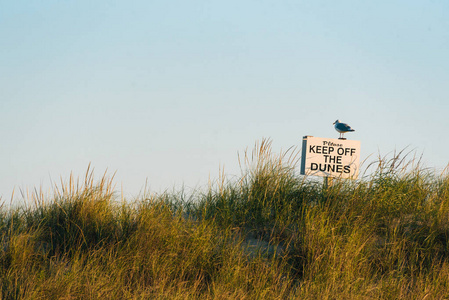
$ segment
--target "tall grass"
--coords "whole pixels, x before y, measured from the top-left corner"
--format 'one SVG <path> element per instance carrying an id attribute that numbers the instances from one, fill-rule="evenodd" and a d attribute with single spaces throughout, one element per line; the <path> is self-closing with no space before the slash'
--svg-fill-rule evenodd
<path id="1" fill-rule="evenodd" d="M 372 171 L 359 180 L 335 180 L 328 188 L 320 182 L 297 174 L 298 153 L 294 148 L 277 155 L 272 153 L 270 141 L 265 140 L 257 144 L 252 152 L 246 151 L 240 159 L 242 174 L 238 179 L 228 180 L 224 175 L 205 191 L 198 191 L 189 197 L 182 193 L 146 194 L 133 201 L 122 201 L 115 195 L 112 186 L 113 178 L 104 177 L 98 182 L 94 181 L 93 171 L 89 170 L 83 183 L 72 179 L 55 188 L 53 196 L 36 193 L 26 200 L 33 205 L 7 209 L 3 205 L 0 211 L 0 293 L 1 299 L 67 299 L 71 298 L 142 299 L 434 299 L 449 298 L 449 177 L 447 173 L 436 174 L 423 167 L 419 160 L 404 152 L 394 153 L 391 158 L 381 157 L 368 166 Z"/>

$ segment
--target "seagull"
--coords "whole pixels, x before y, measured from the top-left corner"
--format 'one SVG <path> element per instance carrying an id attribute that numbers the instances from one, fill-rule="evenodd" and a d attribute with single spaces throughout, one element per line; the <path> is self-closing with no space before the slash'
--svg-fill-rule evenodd
<path id="1" fill-rule="evenodd" d="M 333 123 L 334 125 L 335 130 L 339 132 L 340 134 L 340 138 L 338 139 L 344 139 L 343 135 L 347 132 L 351 132 L 355 131 L 355 130 L 351 128 L 348 124 L 344 123 L 341 123 L 340 120 L 337 120 Z"/>

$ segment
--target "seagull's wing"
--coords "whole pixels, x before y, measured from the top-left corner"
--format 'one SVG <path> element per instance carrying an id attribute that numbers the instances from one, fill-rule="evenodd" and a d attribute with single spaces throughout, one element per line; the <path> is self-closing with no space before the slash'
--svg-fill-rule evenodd
<path id="1" fill-rule="evenodd" d="M 351 130 L 351 127 L 345 123 L 338 123 L 335 125 L 336 129 L 337 129 L 341 131 L 346 131 Z"/>
<path id="2" fill-rule="evenodd" d="M 337 130 L 342 132 L 355 131 L 355 130 L 351 128 L 352 127 L 345 123 L 339 123 L 335 125 L 335 127 Z"/>

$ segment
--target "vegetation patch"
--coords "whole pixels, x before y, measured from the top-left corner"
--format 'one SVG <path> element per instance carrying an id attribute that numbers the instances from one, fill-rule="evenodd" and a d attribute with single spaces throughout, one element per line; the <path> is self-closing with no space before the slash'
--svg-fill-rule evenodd
<path id="1" fill-rule="evenodd" d="M 447 174 L 435 174 L 422 167 L 418 161 L 401 152 L 388 159 L 384 157 L 372 163 L 360 180 L 333 180 L 332 186 L 324 186 L 321 181 L 298 175 L 297 154 L 293 149 L 277 155 L 272 153 L 270 141 L 264 140 L 250 153 L 246 152 L 241 159 L 242 175 L 236 181 L 223 177 L 206 191 L 198 191 L 186 200 L 184 194 L 145 195 L 132 201 L 119 201 L 112 190 L 112 180 L 106 177 L 94 183 L 93 172 L 88 171 L 82 184 L 71 178 L 68 183 L 56 188 L 51 196 L 36 194 L 25 201 L 32 204 L 23 207 L 6 209 L 4 203 L 0 212 L 0 299 L 13 299 L 232 299 L 449 299 L 449 178 Z"/>

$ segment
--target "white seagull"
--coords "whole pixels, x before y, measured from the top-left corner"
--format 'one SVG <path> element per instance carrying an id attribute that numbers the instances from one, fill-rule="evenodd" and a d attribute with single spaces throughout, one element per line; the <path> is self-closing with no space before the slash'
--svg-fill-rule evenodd
<path id="1" fill-rule="evenodd" d="M 334 125 L 335 130 L 339 132 L 340 134 L 340 139 L 344 139 L 343 137 L 344 133 L 349 132 L 351 132 L 355 131 L 355 130 L 351 128 L 348 124 L 345 123 L 341 123 L 340 120 L 337 120 L 333 123 Z"/>

